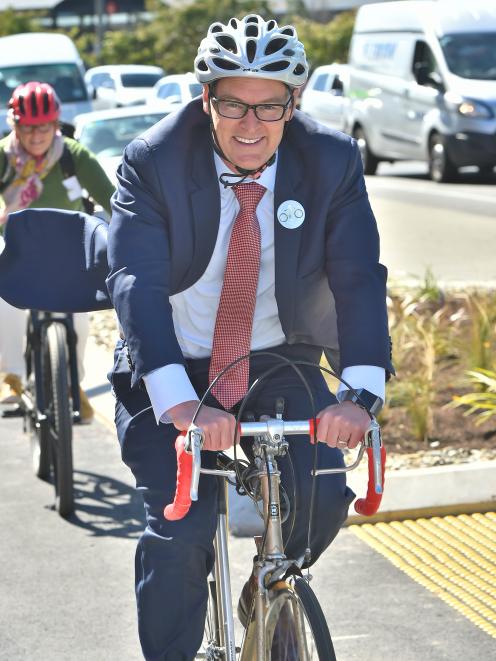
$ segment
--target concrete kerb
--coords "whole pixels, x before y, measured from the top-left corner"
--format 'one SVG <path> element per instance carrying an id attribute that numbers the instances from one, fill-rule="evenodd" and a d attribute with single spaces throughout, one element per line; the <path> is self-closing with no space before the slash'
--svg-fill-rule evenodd
<path id="1" fill-rule="evenodd" d="M 363 517 L 356 515 L 352 506 L 347 525 L 414 518 L 489 511 L 496 507 L 496 461 L 487 461 L 428 468 L 398 470 L 386 473 L 386 488 L 379 513 L 373 517 Z M 90 337 L 88 341 L 85 359 L 85 377 L 82 383 L 95 410 L 96 417 L 110 430 L 114 432 L 114 399 L 106 374 L 111 368 L 113 360 L 112 352 L 99 345 Z M 230 491 L 230 507 L 229 514 L 231 533 L 238 536 L 258 534 L 261 529 L 261 520 L 250 498 L 238 496 L 233 487 Z M 364 497 L 367 487 L 367 472 L 363 470 L 348 472 L 348 484 L 359 497 Z M 324 476 L 318 479 L 328 479 Z"/>

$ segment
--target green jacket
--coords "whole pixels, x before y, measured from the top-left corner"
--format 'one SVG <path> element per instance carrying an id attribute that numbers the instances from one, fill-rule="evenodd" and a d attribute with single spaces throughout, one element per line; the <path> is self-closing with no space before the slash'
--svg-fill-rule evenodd
<path id="1" fill-rule="evenodd" d="M 110 181 L 96 158 L 88 149 L 78 142 L 65 136 L 64 140 L 72 155 L 76 176 L 82 188 L 86 189 L 91 197 L 110 214 L 110 198 L 114 191 L 114 187 Z M 54 208 L 79 211 L 84 210 L 81 198 L 72 201 L 68 199 L 67 191 L 63 185 L 63 174 L 59 163 L 57 163 L 43 180 L 43 190 L 40 196 L 31 204 L 29 208 Z M 7 139 L 3 138 L 0 142 L 0 177 L 5 170 L 6 164 L 5 148 Z"/>

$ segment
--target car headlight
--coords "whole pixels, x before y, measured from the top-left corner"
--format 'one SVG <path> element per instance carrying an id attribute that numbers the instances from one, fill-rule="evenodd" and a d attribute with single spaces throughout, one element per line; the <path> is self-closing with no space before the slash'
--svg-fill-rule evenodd
<path id="1" fill-rule="evenodd" d="M 458 95 L 447 93 L 445 97 L 447 103 L 451 108 L 455 110 L 464 117 L 476 119 L 491 119 L 494 115 L 492 109 L 484 103 L 482 102 L 471 99 L 458 96 Z"/>

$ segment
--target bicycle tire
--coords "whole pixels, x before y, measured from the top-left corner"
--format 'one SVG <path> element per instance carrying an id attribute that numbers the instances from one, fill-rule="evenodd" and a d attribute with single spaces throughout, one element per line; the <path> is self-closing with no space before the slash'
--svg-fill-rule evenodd
<path id="1" fill-rule="evenodd" d="M 39 478 L 45 481 L 49 481 L 51 472 L 50 439 L 50 432 L 48 424 L 46 420 L 37 421 L 36 379 L 35 364 L 35 350 L 33 347 L 29 352 L 29 357 L 26 363 L 26 388 L 30 403 L 28 408 L 24 412 L 26 424 L 29 434 L 33 472 Z"/>
<path id="2" fill-rule="evenodd" d="M 46 392 L 49 399 L 49 411 L 51 451 L 54 475 L 55 497 L 55 506 L 60 516 L 65 517 L 72 513 L 74 508 L 73 483 L 72 434 L 72 413 L 67 373 L 67 358 L 66 329 L 63 323 L 53 322 L 46 328 L 46 349 L 49 357 L 44 365 L 50 369 L 46 370 L 49 379 L 49 384 Z"/>
<path id="3" fill-rule="evenodd" d="M 294 577 L 290 583 L 280 581 L 272 587 L 269 593 L 269 603 L 265 620 L 266 661 L 332 661 L 336 661 L 335 653 L 326 620 L 321 607 L 312 589 L 306 580 L 300 577 Z"/>

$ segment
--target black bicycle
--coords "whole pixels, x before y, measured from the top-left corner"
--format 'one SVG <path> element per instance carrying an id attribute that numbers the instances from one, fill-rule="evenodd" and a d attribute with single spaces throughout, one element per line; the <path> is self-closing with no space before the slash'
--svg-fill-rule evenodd
<path id="1" fill-rule="evenodd" d="M 55 490 L 55 508 L 62 517 L 72 514 L 74 508 L 73 481 L 72 424 L 80 422 L 80 403 L 76 348 L 77 340 L 71 314 L 36 311 L 32 310 L 28 317 L 25 354 L 26 376 L 26 386 L 21 398 L 21 405 L 24 418 L 24 431 L 29 433 L 34 474 L 41 479 L 53 482 Z"/>

